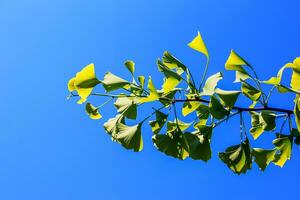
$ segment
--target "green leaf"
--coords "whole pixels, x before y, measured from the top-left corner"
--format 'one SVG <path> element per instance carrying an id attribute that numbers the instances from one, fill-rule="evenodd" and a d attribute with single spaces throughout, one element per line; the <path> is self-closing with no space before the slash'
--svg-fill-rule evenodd
<path id="1" fill-rule="evenodd" d="M 216 88 L 215 91 L 215 93 L 217 93 L 220 99 L 224 106 L 230 108 L 230 109 L 233 108 L 237 100 L 237 99 L 241 92 L 239 91 L 228 91 L 222 90 L 218 88 Z"/>
<path id="2" fill-rule="evenodd" d="M 232 70 L 236 71 L 236 78 L 235 82 L 240 82 L 241 80 L 245 80 L 249 78 L 250 78 L 250 76 L 247 71 L 242 67 L 245 66 L 249 66 L 249 64 L 241 57 L 235 52 L 232 49 L 231 52 L 225 64 L 225 69 L 228 70 Z"/>
<path id="3" fill-rule="evenodd" d="M 276 121 L 275 123 L 276 116 L 275 114 L 269 111 L 262 111 L 261 113 L 251 112 L 251 120 L 252 128 L 250 129 L 250 133 L 251 133 L 254 139 L 256 139 L 265 131 L 271 131 L 275 129 L 276 127 Z"/>
<path id="4" fill-rule="evenodd" d="M 173 133 L 165 134 L 159 134 L 153 135 L 152 140 L 154 144 L 155 147 L 160 151 L 164 153 L 169 156 L 170 156 L 183 160 L 187 158 L 189 154 L 188 153 L 188 146 L 185 139 L 182 135 L 183 135 L 181 131 L 178 129 L 176 129 Z"/>
<path id="5" fill-rule="evenodd" d="M 219 153 L 219 157 L 233 172 L 238 174 L 245 173 L 249 169 L 251 169 L 252 165 L 252 157 L 249 142 L 247 139 L 246 141 L 242 143 L 239 145 L 232 146 L 226 149 L 225 152 L 223 152 Z"/>
<path id="6" fill-rule="evenodd" d="M 68 83 L 68 89 L 70 92 L 77 91 L 78 95 L 82 98 L 76 103 L 81 104 L 86 101 L 88 97 L 91 93 L 93 89 L 96 85 L 100 83 L 100 82 L 96 77 L 94 69 L 94 64 L 90 64 L 85 67 L 79 72 L 77 73 L 75 77 L 71 78 Z"/>
<path id="7" fill-rule="evenodd" d="M 211 99 L 209 105 L 209 110 L 211 114 L 214 118 L 219 119 L 219 120 L 224 118 L 224 117 L 228 116 L 230 112 L 223 107 L 223 106 L 218 100 L 215 96 L 211 96 Z"/>
<path id="8" fill-rule="evenodd" d="M 149 77 L 148 84 L 148 89 L 150 93 L 147 97 L 143 98 L 140 98 L 139 102 L 141 103 L 150 102 L 158 100 L 160 96 L 157 91 L 152 81 L 151 77 Z"/>
<path id="9" fill-rule="evenodd" d="M 114 104 L 117 109 L 117 111 L 126 117 L 130 119 L 136 119 L 137 113 L 137 103 L 135 97 L 119 97 L 115 103 Z"/>
<path id="10" fill-rule="evenodd" d="M 145 81 L 145 77 L 143 76 L 138 76 L 138 80 L 140 84 L 141 88 L 144 88 Z"/>
<path id="11" fill-rule="evenodd" d="M 143 148 L 143 142 L 141 132 L 141 124 L 133 125 L 135 126 L 128 126 L 122 123 L 118 123 L 117 125 L 118 129 L 118 132 L 116 136 L 117 141 L 121 143 L 126 149 L 132 149 L 136 152 L 141 151 Z"/>
<path id="12" fill-rule="evenodd" d="M 201 104 L 198 108 L 197 110 L 197 114 L 199 121 L 196 123 L 194 125 L 195 128 L 200 125 L 206 125 L 206 123 L 210 114 L 209 109 L 210 108 L 206 105 Z"/>
<path id="13" fill-rule="evenodd" d="M 127 60 L 127 62 L 126 60 L 124 64 L 125 66 L 128 70 L 129 70 L 133 77 L 134 74 L 135 68 L 135 63 L 133 61 L 129 60 Z"/>
<path id="14" fill-rule="evenodd" d="M 188 147 L 189 151 L 188 152 L 190 157 L 195 160 L 202 160 L 206 162 L 207 161 L 211 158 L 211 153 L 212 155 L 210 144 L 210 139 L 208 135 L 199 134 L 199 133 L 194 134 L 190 133 L 186 133 L 182 135 L 184 136 L 188 144 L 189 148 Z"/>
<path id="15" fill-rule="evenodd" d="M 282 167 L 284 167 L 283 166 L 287 160 L 290 160 L 292 151 L 292 143 L 291 138 L 287 136 L 287 137 L 278 138 L 274 140 L 273 139 L 273 144 L 274 144 L 277 150 L 279 150 L 280 153 L 275 155 L 275 159 L 273 161 L 274 164 L 279 166 Z"/>
<path id="16" fill-rule="evenodd" d="M 300 132 L 300 95 L 297 95 L 294 101 L 295 101 L 294 112 L 296 124 L 299 132 Z"/>
<path id="17" fill-rule="evenodd" d="M 172 101 L 175 95 L 179 90 L 180 92 L 180 89 L 178 88 L 174 88 L 173 90 L 167 93 L 164 93 L 163 90 L 158 90 L 158 95 L 159 93 L 160 97 L 159 101 L 164 105 L 167 107 L 171 104 L 172 104 Z"/>
<path id="18" fill-rule="evenodd" d="M 176 119 L 174 119 L 174 122 L 170 121 L 167 122 L 167 131 L 168 133 L 173 132 L 178 128 L 179 127 L 181 131 L 183 131 L 190 127 L 190 125 L 193 123 L 187 123 L 183 122 L 178 119 L 178 127 L 177 126 Z"/>
<path id="19" fill-rule="evenodd" d="M 108 92 L 123 88 L 127 88 L 126 89 L 130 87 L 130 83 L 127 81 L 115 75 L 110 72 L 107 72 L 104 77 L 104 80 L 102 82 L 103 87 L 105 88 L 106 92 Z"/>
<path id="20" fill-rule="evenodd" d="M 85 109 L 86 109 L 86 113 L 88 114 L 91 119 L 96 119 L 94 120 L 102 118 L 101 114 L 99 113 L 98 108 L 94 107 L 91 103 L 87 103 Z"/>
<path id="21" fill-rule="evenodd" d="M 182 79 L 180 75 L 177 73 L 171 70 L 167 67 L 160 61 L 158 60 L 157 62 L 159 70 L 163 72 L 165 76 L 165 80 L 162 87 L 165 94 L 171 91 L 180 83 Z"/>
<path id="22" fill-rule="evenodd" d="M 124 116 L 120 114 L 119 114 L 114 117 L 115 118 L 111 118 L 106 122 L 104 124 L 104 128 L 107 133 L 112 136 L 112 137 L 115 141 L 116 136 L 115 136 L 119 131 L 117 124 L 122 123 L 124 124 L 125 120 L 124 122 Z"/>
<path id="23" fill-rule="evenodd" d="M 158 134 L 161 130 L 166 122 L 168 115 L 165 114 L 157 110 L 155 112 L 156 116 L 156 120 L 150 121 L 149 122 L 150 125 L 153 133 L 156 134 Z"/>
<path id="24" fill-rule="evenodd" d="M 258 148 L 253 148 L 253 149 L 252 153 L 255 158 L 255 160 L 254 160 L 257 164 L 259 166 L 260 170 L 264 171 L 265 169 L 269 164 L 271 162 L 275 159 L 276 149 L 270 149 L 270 150 Z"/>
<path id="25" fill-rule="evenodd" d="M 204 42 L 200 33 L 199 31 L 198 34 L 198 35 L 187 45 L 191 48 L 199 52 L 204 54 L 208 59 L 209 57 L 208 51 Z"/>
<path id="26" fill-rule="evenodd" d="M 258 101 L 262 93 L 260 93 L 262 92 L 249 84 L 249 83 L 242 81 L 242 85 L 241 90 L 243 94 L 254 102 Z"/>
<path id="27" fill-rule="evenodd" d="M 186 95 L 187 99 L 191 100 L 189 101 L 185 101 L 183 104 L 182 112 L 183 116 L 186 116 L 191 113 L 198 109 L 198 108 L 201 104 L 201 102 L 196 100 L 193 95 Z"/>
<path id="28" fill-rule="evenodd" d="M 201 91 L 200 95 L 206 95 L 210 96 L 214 94 L 215 90 L 215 86 L 216 87 L 218 82 L 223 78 L 223 76 L 221 72 L 219 72 L 213 75 L 208 78 L 207 79 L 203 88 L 202 93 Z"/>

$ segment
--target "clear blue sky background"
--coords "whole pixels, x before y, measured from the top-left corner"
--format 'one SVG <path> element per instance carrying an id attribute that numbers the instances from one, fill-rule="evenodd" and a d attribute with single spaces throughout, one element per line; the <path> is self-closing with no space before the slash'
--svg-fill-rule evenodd
<path id="1" fill-rule="evenodd" d="M 113 144 L 101 125 L 116 112 L 112 105 L 101 111 L 105 119 L 98 121 L 90 120 L 85 114 L 83 106 L 77 105 L 74 100 L 66 101 L 67 92 L 66 83 L 73 75 L 88 63 L 95 62 L 97 76 L 102 78 L 105 72 L 109 70 L 124 77 L 130 77 L 121 64 L 127 59 L 132 59 L 136 62 L 137 74 L 153 75 L 157 86 L 162 76 L 156 69 L 155 60 L 162 55 L 164 50 L 169 50 L 187 64 L 199 79 L 205 60 L 201 55 L 185 46 L 200 30 L 207 44 L 211 57 L 210 74 L 224 70 L 224 64 L 231 49 L 234 49 L 254 65 L 263 80 L 275 74 L 282 65 L 300 55 L 300 28 L 299 1 L 256 0 L 238 1 L 204 1 L 188 0 L 168 1 L 150 0 L 123 1 L 109 0 L 105 1 L 63 0 L 0 0 L 0 82 L 1 86 L 0 111 L 0 199 L 7 200 L 26 199 L 30 200 L 99 199 L 241 199 L 299 199 L 298 187 L 300 166 L 300 153 L 296 145 L 293 154 L 293 159 L 287 163 L 283 169 L 272 165 L 262 174 L 255 164 L 247 175 L 236 176 L 217 157 L 217 152 L 238 141 L 239 134 L 238 119 L 233 119 L 232 123 L 218 128 L 213 137 L 213 159 L 206 164 L 200 161 L 185 160 L 181 161 L 166 156 L 154 149 L 151 140 L 151 133 L 147 125 L 143 129 L 145 145 L 141 154 L 125 150 L 115 142 Z M 275 95 L 270 105 L 292 109 L 292 96 Z M 235 76 L 229 71 L 221 83 L 223 89 L 228 89 Z M 261 138 L 266 140 L 265 147 L 269 147 L 273 136 L 267 134 Z M 104 99 L 93 99 L 100 104 Z M 142 108 L 146 112 L 150 112 L 150 108 Z"/>

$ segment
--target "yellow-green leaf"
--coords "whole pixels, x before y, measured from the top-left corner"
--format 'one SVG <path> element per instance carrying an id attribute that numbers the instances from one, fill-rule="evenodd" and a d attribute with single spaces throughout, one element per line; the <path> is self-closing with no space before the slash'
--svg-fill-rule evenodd
<path id="1" fill-rule="evenodd" d="M 101 114 L 99 112 L 98 108 L 94 107 L 91 103 L 87 103 L 85 109 L 86 109 L 86 113 L 88 114 L 91 119 L 96 119 L 94 120 L 102 118 Z"/>
<path id="2" fill-rule="evenodd" d="M 276 149 L 270 149 L 270 150 L 259 148 L 253 148 L 253 149 L 252 153 L 255 158 L 255 160 L 254 160 L 257 164 L 259 166 L 260 170 L 264 171 L 265 169 L 269 164 L 271 162 L 275 159 Z"/>
<path id="3" fill-rule="evenodd" d="M 300 132 L 300 95 L 296 95 L 296 97 L 294 101 L 295 101 L 294 112 L 296 124 L 299 132 Z"/>
<path id="4" fill-rule="evenodd" d="M 230 112 L 223 107 L 223 106 L 218 100 L 215 96 L 211 96 L 211 99 L 209 105 L 209 110 L 211 114 L 214 118 L 219 119 L 219 120 L 224 118 L 224 117 L 228 116 Z"/>
<path id="5" fill-rule="evenodd" d="M 283 138 L 278 138 L 274 140 L 273 139 L 273 144 L 274 144 L 277 150 L 279 150 L 279 154 L 276 154 L 273 163 L 278 166 L 283 167 L 283 166 L 287 160 L 290 160 L 292 151 L 292 145 L 291 138 L 289 137 L 281 137 Z"/>
<path id="6" fill-rule="evenodd" d="M 137 99 L 136 101 L 135 97 L 119 97 L 115 103 L 114 104 L 118 111 L 118 113 L 119 113 L 130 119 L 136 119 L 137 113 Z"/>
<path id="7" fill-rule="evenodd" d="M 126 60 L 124 64 L 125 66 L 128 70 L 129 70 L 132 75 L 134 75 L 135 67 L 135 63 L 133 61 L 129 60 L 127 60 L 127 62 Z"/>
<path id="8" fill-rule="evenodd" d="M 222 103 L 227 107 L 231 109 L 235 104 L 237 100 L 237 99 L 241 92 L 239 91 L 228 91 L 222 90 L 218 88 L 217 89 L 216 87 L 215 92 L 219 96 Z"/>
<path id="9" fill-rule="evenodd" d="M 242 85 L 241 90 L 244 95 L 250 99 L 255 102 L 256 101 L 258 101 L 262 93 L 261 92 L 261 91 L 252 86 L 248 83 L 244 81 L 242 81 Z"/>
<path id="10" fill-rule="evenodd" d="M 112 139 L 115 140 L 116 138 L 115 134 L 116 135 L 119 132 L 117 124 L 122 123 L 124 123 L 124 116 L 120 114 L 119 114 L 114 117 L 115 118 L 111 118 L 106 122 L 104 124 L 104 128 L 107 133 L 112 136 Z"/>
<path id="11" fill-rule="evenodd" d="M 151 77 L 149 77 L 148 84 L 148 89 L 150 94 L 146 97 L 140 98 L 139 102 L 141 103 L 150 102 L 158 100 L 160 96 L 157 91 L 152 81 Z"/>
<path id="12" fill-rule="evenodd" d="M 190 127 L 190 125 L 193 123 L 188 123 L 182 122 L 182 121 L 178 119 L 178 127 L 177 126 L 176 119 L 172 122 L 173 121 L 168 121 L 167 124 L 167 132 L 169 133 L 175 131 L 179 126 L 179 128 L 182 132 L 183 131 Z"/>
<path id="13" fill-rule="evenodd" d="M 276 128 L 276 124 L 275 120 L 276 118 L 275 114 L 269 111 L 262 111 L 261 113 L 251 112 L 251 120 L 252 128 L 250 129 L 250 133 L 251 133 L 254 139 L 256 139 L 265 131 L 271 131 L 275 129 Z"/>
<path id="14" fill-rule="evenodd" d="M 189 47 L 199 52 L 204 54 L 208 59 L 209 57 L 208 51 L 204 42 L 200 33 L 199 31 L 197 35 L 188 45 Z"/>
<path id="15" fill-rule="evenodd" d="M 153 133 L 156 134 L 158 134 L 163 127 L 166 122 L 168 115 L 165 114 L 157 110 L 155 112 L 156 116 L 156 120 L 150 121 L 149 122 L 150 125 Z"/>
<path id="16" fill-rule="evenodd" d="M 240 56 L 234 51 L 232 49 L 231 52 L 225 64 L 225 69 L 228 70 L 232 70 L 236 71 L 236 78 L 235 82 L 240 82 L 241 80 L 245 80 L 249 78 L 250 76 L 247 71 L 242 67 L 245 66 L 249 66 L 247 62 Z"/>
<path id="17" fill-rule="evenodd" d="M 96 85 L 100 83 L 100 82 L 96 77 L 94 69 L 94 64 L 90 64 L 85 67 L 79 72 L 77 73 L 75 77 L 71 78 L 69 82 L 68 83 L 68 88 L 70 92 L 75 91 L 77 91 L 78 95 L 82 98 L 77 102 L 80 104 L 86 101 L 88 96 L 90 95 L 93 89 Z"/>
<path id="18" fill-rule="evenodd" d="M 293 61 L 293 65 L 292 67 L 293 71 L 292 75 L 291 82 L 290 84 L 292 89 L 295 90 L 299 91 L 300 89 L 300 57 L 298 57 Z"/>
<path id="19" fill-rule="evenodd" d="M 104 81 L 103 79 L 102 84 L 106 91 L 107 92 L 113 91 L 119 89 L 124 88 L 128 89 L 130 87 L 130 83 L 127 81 L 115 75 L 110 72 L 107 72 L 104 77 Z"/>
<path id="20" fill-rule="evenodd" d="M 143 141 L 141 133 L 141 124 L 139 124 L 132 126 L 128 126 L 122 123 L 118 123 L 117 125 L 118 129 L 118 133 L 116 134 L 116 138 L 118 142 L 119 142 L 127 149 L 131 149 L 135 151 L 135 152 L 140 151 L 143 149 Z"/>
<path id="21" fill-rule="evenodd" d="M 186 116 L 191 113 L 195 111 L 201 104 L 201 102 L 199 101 L 185 101 L 183 104 L 182 112 L 183 116 Z M 189 96 L 187 96 L 189 100 L 190 99 L 192 100 L 193 98 L 189 98 Z"/>

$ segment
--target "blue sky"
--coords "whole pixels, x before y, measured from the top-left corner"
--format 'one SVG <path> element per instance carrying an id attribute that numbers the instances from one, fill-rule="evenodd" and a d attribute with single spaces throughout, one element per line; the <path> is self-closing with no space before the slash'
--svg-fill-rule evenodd
<path id="1" fill-rule="evenodd" d="M 206 163 L 190 160 L 180 161 L 166 156 L 154 149 L 151 140 L 151 133 L 148 126 L 143 126 L 144 149 L 140 154 L 125 150 L 116 143 L 112 143 L 102 126 L 107 119 L 115 114 L 115 109 L 110 105 L 101 111 L 105 119 L 98 121 L 90 120 L 85 114 L 83 106 L 78 106 L 74 100 L 67 101 L 67 80 L 88 63 L 95 63 L 97 76 L 101 79 L 107 70 L 125 77 L 129 77 L 122 64 L 127 58 L 136 61 L 137 74 L 152 75 L 157 84 L 161 84 L 161 75 L 156 69 L 155 60 L 162 55 L 164 50 L 168 50 L 189 66 L 199 81 L 205 60 L 203 56 L 188 48 L 186 44 L 200 31 L 207 45 L 211 58 L 209 74 L 224 70 L 224 64 L 231 49 L 234 49 L 255 67 L 262 81 L 275 74 L 281 66 L 299 56 L 300 33 L 299 1 L 256 0 L 238 1 L 200 1 L 192 0 L 188 1 L 130 0 L 89 1 L 77 0 L 25 0 L 0 0 L 0 82 L 1 86 L 0 111 L 1 130 L 0 135 L 0 199 L 7 200 L 26 199 L 30 200 L 41 199 L 114 199 L 241 199 L 294 199 L 298 197 L 297 187 L 300 167 L 299 148 L 294 149 L 292 158 L 283 169 L 272 165 L 262 174 L 255 165 L 247 175 L 238 176 L 232 173 L 217 157 L 217 153 L 228 146 L 236 143 L 239 129 L 238 119 L 233 119 L 232 123 L 220 127 L 215 131 L 213 139 L 213 159 Z M 274 95 L 270 105 L 292 109 L 292 95 Z M 221 85 L 223 89 L 229 89 L 234 77 L 233 72 L 227 72 Z M 263 137 L 271 142 L 272 137 L 267 135 Z M 101 103 L 104 99 L 93 99 Z M 149 107 L 143 110 L 151 112 Z"/>

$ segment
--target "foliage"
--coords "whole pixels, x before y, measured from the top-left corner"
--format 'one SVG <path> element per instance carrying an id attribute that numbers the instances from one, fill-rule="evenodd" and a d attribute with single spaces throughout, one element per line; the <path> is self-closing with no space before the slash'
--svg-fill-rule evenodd
<path id="1" fill-rule="evenodd" d="M 239 54 L 232 50 L 225 64 L 225 69 L 234 71 L 236 75 L 235 82 L 241 85 L 240 90 L 221 90 L 218 86 L 219 81 L 223 79 L 223 73 L 218 72 L 206 78 L 209 61 L 209 53 L 200 33 L 187 45 L 204 55 L 207 61 L 204 70 L 201 81 L 198 87 L 189 68 L 169 52 L 164 52 L 162 58 L 157 61 L 158 70 L 165 76 L 160 90 L 150 76 L 147 81 L 144 76 L 135 76 L 135 63 L 130 60 L 125 61 L 124 65 L 131 75 L 132 80 L 126 80 L 110 72 L 106 73 L 101 81 L 95 76 L 94 64 L 90 64 L 85 67 L 72 78 L 68 82 L 69 97 L 80 97 L 78 104 L 85 103 L 90 95 L 109 98 L 102 104 L 96 107 L 88 101 L 85 106 L 86 112 L 91 119 L 97 120 L 103 117 L 100 113 L 103 106 L 114 100 L 117 114 L 104 123 L 105 130 L 114 141 L 126 148 L 137 152 L 143 150 L 142 126 L 148 121 L 153 133 L 152 140 L 155 147 L 164 154 L 183 160 L 189 158 L 196 160 L 208 161 L 212 157 L 211 142 L 213 131 L 218 125 L 239 114 L 240 120 L 240 143 L 229 147 L 219 154 L 219 158 L 236 174 L 246 173 L 255 162 L 263 172 L 271 162 L 281 167 L 291 158 L 292 144 L 300 144 L 300 57 L 282 67 L 275 76 L 263 82 L 259 79 L 253 67 L 243 58 Z M 270 107 L 268 103 L 272 93 L 276 88 L 279 93 L 291 93 L 295 94 L 293 110 Z M 148 116 L 132 125 L 128 125 L 128 120 L 137 120 L 139 108 L 143 105 L 155 103 L 161 105 Z M 254 147 L 253 142 L 267 132 L 274 132 L 274 139 L 271 144 L 273 148 L 266 148 Z M 282 84 L 282 78 L 286 69 L 293 70 L 289 86 Z M 240 107 L 236 105 L 241 96 L 250 100 L 252 104 L 248 106 Z M 246 130 L 243 116 L 245 112 L 251 119 L 251 130 Z M 191 122 L 184 122 L 179 119 L 179 113 L 183 116 L 194 115 L 196 119 Z M 105 93 L 93 93 L 94 88 L 99 85 L 103 86 Z M 262 89 L 263 84 L 273 86 L 266 94 Z M 288 121 L 289 133 L 282 133 L 286 121 Z M 175 104 L 182 105 L 181 112 L 176 108 Z M 282 126 L 277 126 L 279 118 L 283 120 Z"/>

